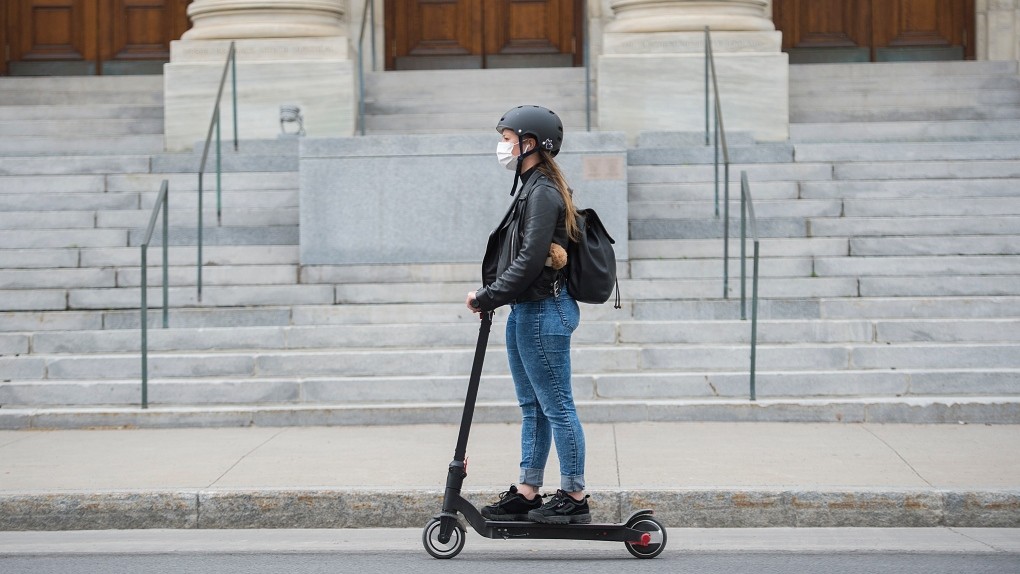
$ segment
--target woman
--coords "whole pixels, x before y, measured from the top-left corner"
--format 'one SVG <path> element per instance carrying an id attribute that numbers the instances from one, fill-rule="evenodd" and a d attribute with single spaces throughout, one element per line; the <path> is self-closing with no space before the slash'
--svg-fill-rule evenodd
<path id="1" fill-rule="evenodd" d="M 488 312 L 508 303 L 512 307 L 506 324 L 506 342 L 509 364 L 522 414 L 520 488 L 513 485 L 495 503 L 482 509 L 481 514 L 491 520 L 523 520 L 559 524 L 585 524 L 591 522 L 584 480 L 585 447 L 584 434 L 575 409 L 571 386 L 570 339 L 579 322 L 579 306 L 565 289 L 565 280 L 551 253 L 560 256 L 570 240 L 579 234 L 570 190 L 554 159 L 563 143 L 562 123 L 554 112 L 538 106 L 519 106 L 508 111 L 496 126 L 503 139 L 497 146 L 497 157 L 504 168 L 516 170 L 512 196 L 520 179 L 522 187 L 499 226 L 490 235 L 482 267 L 484 287 L 467 295 L 466 305 L 475 312 Z M 560 487 L 545 505 L 539 492 L 543 485 L 545 465 L 554 439 L 560 466 Z"/>

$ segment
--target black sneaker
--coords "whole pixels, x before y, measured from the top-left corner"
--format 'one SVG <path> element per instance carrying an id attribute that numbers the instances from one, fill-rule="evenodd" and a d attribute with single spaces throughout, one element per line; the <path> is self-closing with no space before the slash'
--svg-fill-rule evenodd
<path id="1" fill-rule="evenodd" d="M 539 508 L 528 513 L 528 519 L 536 522 L 550 524 L 590 524 L 591 518 L 587 500 L 590 496 L 586 495 L 581 501 L 577 501 L 563 490 L 558 490 L 550 501 Z"/>
<path id="2" fill-rule="evenodd" d="M 532 500 L 527 499 L 519 493 L 515 485 L 511 485 L 508 491 L 501 493 L 499 502 L 483 507 L 480 514 L 486 519 L 498 521 L 528 521 L 529 512 L 540 508 L 542 504 L 542 498 L 539 494 Z"/>

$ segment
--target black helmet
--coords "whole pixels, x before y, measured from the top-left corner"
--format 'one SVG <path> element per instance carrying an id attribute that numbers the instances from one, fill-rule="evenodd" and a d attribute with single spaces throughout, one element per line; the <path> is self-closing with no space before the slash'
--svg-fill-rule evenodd
<path id="1" fill-rule="evenodd" d="M 545 150 L 555 157 L 560 150 L 563 139 L 563 126 L 559 117 L 552 111 L 544 107 L 532 105 L 522 105 L 507 111 L 499 121 L 496 128 L 500 134 L 506 129 L 512 129 L 520 138 L 531 136 L 535 138 L 540 148 Z"/>

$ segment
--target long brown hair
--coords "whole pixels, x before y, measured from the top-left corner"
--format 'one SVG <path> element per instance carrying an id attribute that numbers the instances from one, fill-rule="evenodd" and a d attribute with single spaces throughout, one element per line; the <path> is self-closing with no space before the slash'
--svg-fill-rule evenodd
<path id="1" fill-rule="evenodd" d="M 538 170 L 551 180 L 560 192 L 563 201 L 565 206 L 565 222 L 567 234 L 570 240 L 575 242 L 579 240 L 580 231 L 575 218 L 575 209 L 572 197 L 572 191 L 569 187 L 561 170 L 551 155 L 545 150 L 539 150 L 541 161 L 538 166 Z"/>

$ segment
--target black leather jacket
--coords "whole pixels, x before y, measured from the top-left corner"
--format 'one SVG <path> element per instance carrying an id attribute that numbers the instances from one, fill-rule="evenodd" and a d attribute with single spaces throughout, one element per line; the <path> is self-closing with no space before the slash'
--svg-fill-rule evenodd
<path id="1" fill-rule="evenodd" d="M 560 272 L 546 265 L 551 243 L 556 242 L 566 249 L 568 240 L 565 224 L 565 206 L 559 191 L 547 177 L 536 169 L 529 177 L 497 228 L 490 234 L 482 266 L 483 287 L 475 293 L 481 310 L 489 311 L 506 304 L 540 300 L 553 295 L 557 278 Z"/>

